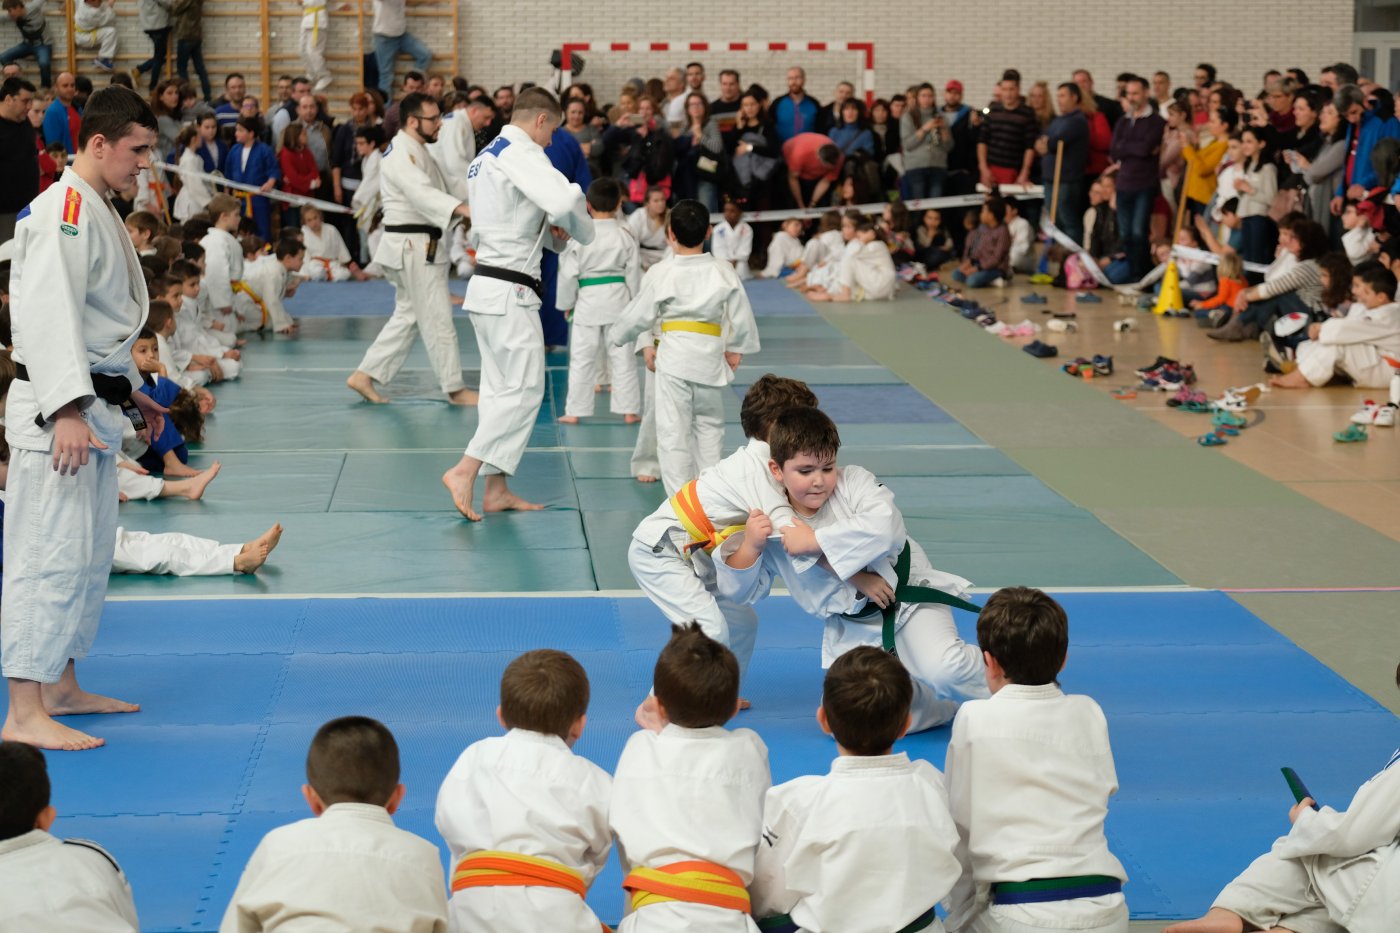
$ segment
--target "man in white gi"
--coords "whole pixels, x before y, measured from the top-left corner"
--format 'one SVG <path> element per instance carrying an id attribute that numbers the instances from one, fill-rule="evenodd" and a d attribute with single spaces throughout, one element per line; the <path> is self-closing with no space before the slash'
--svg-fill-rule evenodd
<path id="1" fill-rule="evenodd" d="M 17 222 L 11 284 L 14 357 L 18 374 L 6 401 L 6 438 L 10 445 L 0 657 L 9 687 L 9 707 L 0 737 L 52 749 L 87 749 L 104 742 L 53 720 L 54 715 L 136 712 L 137 706 L 80 689 L 73 663 L 87 654 L 97 631 L 112 561 L 117 501 L 115 454 L 121 443 L 125 407 L 156 435 L 163 426 L 162 408 L 138 389 L 142 381 L 129 351 L 145 320 L 148 296 L 137 255 L 107 194 L 129 186 L 148 162 L 158 126 L 149 105 L 131 90 L 116 85 L 94 93 L 85 112 L 75 161 L 55 184 L 33 201 Z"/>
<path id="2" fill-rule="evenodd" d="M 544 342 L 538 311 L 541 301 L 540 265 L 543 248 L 559 251 L 568 237 L 589 244 L 595 234 L 582 190 L 553 167 L 544 151 L 562 117 L 558 101 L 542 88 L 530 88 L 516 100 L 510 125 L 472 162 L 467 178 L 473 213 L 471 235 L 477 245 L 477 269 L 469 282 L 464 305 L 470 313 L 480 352 L 482 369 L 478 427 L 460 462 L 442 477 L 460 513 L 475 522 L 483 516 L 472 508 L 476 475 L 486 475 L 482 511 L 535 510 L 543 507 L 523 500 L 509 490 L 506 476 L 514 474 L 528 442 L 544 393 Z"/>
<path id="3" fill-rule="evenodd" d="M 454 102 L 451 110 L 443 114 L 443 121 L 437 140 L 427 148 L 437 162 L 447 182 L 449 192 L 463 201 L 468 201 L 467 172 L 477 153 L 476 132 L 488 125 L 493 115 L 490 106 L 481 98 L 467 99 L 454 93 L 450 96 Z"/>
<path id="4" fill-rule="evenodd" d="M 467 218 L 470 212 L 461 199 L 449 193 L 446 181 L 426 146 L 437 139 L 442 117 L 438 104 L 423 94 L 411 93 L 399 104 L 403 125 L 380 164 L 380 184 L 385 230 L 373 258 L 395 288 L 394 312 L 354 373 L 347 379 L 347 385 L 371 403 L 388 403 L 373 384 L 390 382 L 400 370 L 412 348 L 417 333 L 421 330 L 431 363 L 443 391 L 453 405 L 476 405 L 477 393 L 466 388 L 462 378 L 460 352 L 448 289 L 448 251 L 444 239 L 456 218 Z"/>
<path id="5" fill-rule="evenodd" d="M 62 840 L 48 833 L 56 818 L 56 810 L 50 803 L 51 788 L 43 754 L 30 745 L 13 741 L 0 742 L 0 783 L 5 795 L 0 801 L 0 929 L 38 933 L 67 933 L 74 930 L 97 931 L 138 931 L 139 925 L 130 887 L 117 862 L 97 843 L 76 839 Z"/>

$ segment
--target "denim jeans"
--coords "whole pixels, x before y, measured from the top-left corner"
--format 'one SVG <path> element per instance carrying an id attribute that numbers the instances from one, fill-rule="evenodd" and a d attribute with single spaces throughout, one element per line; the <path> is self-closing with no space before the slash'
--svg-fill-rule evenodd
<path id="1" fill-rule="evenodd" d="M 964 283 L 973 288 L 981 288 L 991 286 L 999 278 L 1010 278 L 1004 272 L 995 269 L 975 271 L 969 275 L 965 275 L 959 268 L 952 271 L 953 280 L 960 283 Z"/>
<path id="2" fill-rule="evenodd" d="M 1055 213 L 1055 225 L 1078 244 L 1083 241 L 1083 216 L 1085 208 L 1082 202 L 1083 183 L 1079 180 L 1069 181 L 1062 179 L 1060 183 L 1058 202 Z"/>
<path id="3" fill-rule="evenodd" d="M 1273 261 L 1278 235 L 1277 225 L 1266 214 L 1241 218 L 1241 229 L 1242 243 L 1239 251 L 1243 261 L 1268 265 Z M 1246 278 L 1252 285 L 1262 281 L 1262 274 L 1250 273 Z"/>
<path id="4" fill-rule="evenodd" d="M 942 198 L 947 169 L 927 167 L 907 170 L 900 182 L 904 200 L 913 200 L 923 198 Z"/>
<path id="5" fill-rule="evenodd" d="M 720 213 L 720 188 L 715 182 L 702 179 L 697 182 L 696 200 L 703 204 L 710 213 Z"/>
<path id="6" fill-rule="evenodd" d="M 138 72 L 149 72 L 150 78 L 150 90 L 154 91 L 159 82 L 167 56 L 168 42 L 172 30 L 169 26 L 159 29 L 145 31 L 153 46 L 152 56 L 135 67 Z"/>
<path id="7" fill-rule="evenodd" d="M 1157 193 L 1156 187 L 1137 191 L 1118 191 L 1117 196 L 1117 218 L 1122 250 L 1126 254 L 1132 282 L 1140 279 L 1150 270 L 1149 239 L 1151 208 Z"/>
<path id="8" fill-rule="evenodd" d="M 0 64 L 8 64 L 15 61 L 32 56 L 36 59 L 40 73 L 41 85 L 45 87 L 52 86 L 51 68 L 52 52 L 52 46 L 47 44 L 31 43 L 24 40 L 0 54 Z"/>
<path id="9" fill-rule="evenodd" d="M 374 50 L 379 72 L 379 87 L 388 100 L 393 100 L 394 63 L 399 54 L 406 54 L 413 59 L 415 68 L 426 73 L 431 63 L 431 52 L 422 42 L 410 33 L 406 31 L 398 36 L 387 36 L 374 33 Z"/>
<path id="10" fill-rule="evenodd" d="M 204 100 L 208 103 L 211 99 L 211 85 L 202 52 L 202 40 L 177 40 L 176 54 L 177 58 L 177 72 L 182 79 L 189 80 L 188 68 L 192 63 L 201 83 Z"/>

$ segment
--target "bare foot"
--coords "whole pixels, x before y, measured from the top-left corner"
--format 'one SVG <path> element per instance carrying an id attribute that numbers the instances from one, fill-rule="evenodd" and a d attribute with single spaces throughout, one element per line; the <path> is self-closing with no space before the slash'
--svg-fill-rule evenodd
<path id="1" fill-rule="evenodd" d="M 740 697 L 738 700 L 738 710 L 742 711 L 750 709 L 752 705 L 747 699 Z"/>
<path id="2" fill-rule="evenodd" d="M 640 474 L 635 477 L 638 482 L 645 483 L 657 483 L 659 478 L 655 476 L 647 474 Z"/>
<path id="3" fill-rule="evenodd" d="M 1272 377 L 1269 381 L 1270 386 L 1276 388 L 1297 389 L 1310 388 L 1311 385 L 1305 376 L 1297 369 L 1286 374 Z"/>
<path id="4" fill-rule="evenodd" d="M 471 521 L 481 521 L 482 515 L 472 508 L 473 488 L 479 465 L 474 469 L 460 462 L 444 473 L 441 479 L 445 487 L 449 490 L 455 506 L 464 517 Z"/>
<path id="5" fill-rule="evenodd" d="M 604 390 L 604 386 L 601 384 L 594 384 L 594 390 L 595 394 L 601 394 Z"/>
<path id="6" fill-rule="evenodd" d="M 572 416 L 566 415 L 557 419 L 558 423 L 567 424 L 578 424 L 580 420 L 578 416 Z"/>
<path id="7" fill-rule="evenodd" d="M 805 297 L 810 301 L 821 302 L 827 302 L 835 300 L 830 294 L 822 290 L 815 289 L 808 292 Z"/>
<path id="8" fill-rule="evenodd" d="M 450 294 L 450 304 L 454 306 L 462 306 L 464 302 L 464 295 Z"/>
<path id="9" fill-rule="evenodd" d="M 1163 933 L 1242 933 L 1244 926 L 1242 919 L 1232 912 L 1221 908 L 1211 908 L 1206 915 L 1198 919 L 1174 924 L 1163 929 Z"/>
<path id="10" fill-rule="evenodd" d="M 43 749 L 67 751 L 86 750 L 99 747 L 105 744 L 105 740 L 87 734 L 60 723 L 47 716 L 34 716 L 31 721 L 22 724 L 13 722 L 13 718 L 8 716 L 0 733 L 0 740 L 21 742 Z"/>
<path id="11" fill-rule="evenodd" d="M 179 478 L 192 478 L 200 475 L 200 471 L 194 469 L 185 464 L 181 464 L 177 462 L 173 464 L 164 465 L 163 476 L 173 476 Z"/>
<path id="12" fill-rule="evenodd" d="M 522 499 L 507 489 L 501 490 L 495 490 L 488 487 L 483 497 L 483 511 L 488 513 L 506 511 L 527 511 L 542 510 L 546 507 L 541 504 L 532 503 Z"/>
<path id="13" fill-rule="evenodd" d="M 259 537 L 244 544 L 241 551 L 234 557 L 234 570 L 239 573 L 248 574 L 255 573 L 266 561 L 279 542 L 283 531 L 282 527 L 279 523 L 274 525 Z"/>
<path id="14" fill-rule="evenodd" d="M 374 387 L 374 380 L 367 374 L 357 370 L 345 381 L 348 387 L 363 397 L 366 401 L 376 404 L 387 404 L 389 400 L 378 393 Z"/>
<path id="15" fill-rule="evenodd" d="M 654 695 L 650 695 L 638 707 L 634 716 L 634 720 L 640 728 L 659 733 L 666 724 L 660 714 L 660 709 Z"/>
<path id="16" fill-rule="evenodd" d="M 191 477 L 177 480 L 166 481 L 162 491 L 170 497 L 177 497 L 182 496 L 193 502 L 201 499 L 207 487 L 218 474 L 221 468 L 221 464 L 217 460 L 207 469 Z"/>
<path id="17" fill-rule="evenodd" d="M 642 419 L 640 415 L 628 413 L 629 414 L 624 414 L 624 424 L 638 424 Z"/>
<path id="18" fill-rule="evenodd" d="M 79 689 L 67 689 L 63 683 L 50 685 L 46 684 L 41 686 L 41 694 L 45 710 L 51 716 L 99 714 L 132 713 L 140 711 L 140 705 L 92 693 Z"/>
<path id="19" fill-rule="evenodd" d="M 473 390 L 464 388 L 449 394 L 448 399 L 450 404 L 460 406 L 476 406 L 479 401 L 479 393 Z"/>

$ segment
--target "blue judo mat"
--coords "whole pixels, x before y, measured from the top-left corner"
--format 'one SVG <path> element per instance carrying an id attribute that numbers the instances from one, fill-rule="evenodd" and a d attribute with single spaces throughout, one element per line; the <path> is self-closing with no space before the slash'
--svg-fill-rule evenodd
<path id="1" fill-rule="evenodd" d="M 131 878 L 144 930 L 215 930 L 249 855 L 268 829 L 307 816 L 299 791 L 306 748 L 317 726 L 331 717 L 354 713 L 380 717 L 397 734 L 408 792 L 398 823 L 436 842 L 432 809 L 438 784 L 464 746 L 499 731 L 494 714 L 500 672 L 517 653 L 544 644 L 573 652 L 589 672 L 593 694 L 587 731 L 575 750 L 611 770 L 633 727 L 631 719 L 668 628 L 645 598 L 415 599 L 136 601 L 109 603 L 95 654 L 84 665 L 84 684 L 143 702 L 140 715 L 80 718 L 73 724 L 107 737 L 108 747 L 82 755 L 48 754 L 60 835 L 95 838 L 114 852 Z M 1221 593 L 1063 594 L 1073 641 L 1062 685 L 1098 699 L 1109 719 L 1121 790 L 1111 803 L 1109 840 L 1131 876 L 1126 892 L 1134 918 L 1179 918 L 1202 912 L 1222 885 L 1285 830 L 1291 800 L 1277 768 L 1293 765 L 1323 801 L 1341 806 L 1400 741 L 1397 719 Z M 812 719 L 820 695 L 819 627 L 783 597 L 762 604 L 758 648 L 743 691 L 755 706 L 733 723 L 757 730 L 769 746 L 774 782 L 825 771 L 836 750 Z M 620 872 L 615 858 L 589 897 L 604 921 L 621 917 Z M 897 747 L 942 766 L 948 730 L 907 737 Z M 970 616 L 959 614 L 965 638 L 973 638 Z"/>

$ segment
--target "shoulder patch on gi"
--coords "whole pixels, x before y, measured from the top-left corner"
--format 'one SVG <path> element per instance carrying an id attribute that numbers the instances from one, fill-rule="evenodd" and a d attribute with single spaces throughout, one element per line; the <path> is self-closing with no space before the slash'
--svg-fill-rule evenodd
<path id="1" fill-rule="evenodd" d="M 79 231 L 78 224 L 80 216 L 82 197 L 80 192 L 70 186 L 65 193 L 62 211 L 60 229 L 67 236 L 76 237 Z"/>
<path id="2" fill-rule="evenodd" d="M 123 873 L 120 866 L 112 855 L 99 844 L 90 840 L 71 838 L 62 840 L 64 845 L 70 845 L 87 849 L 94 851 L 103 857 L 112 867 L 119 874 Z"/>
<path id="3" fill-rule="evenodd" d="M 31 205 L 27 204 L 19 211 L 16 217 L 16 221 L 21 220 L 31 215 Z"/>
<path id="4" fill-rule="evenodd" d="M 502 135 L 498 135 L 483 151 L 482 155 L 489 155 L 499 157 L 503 150 L 510 145 L 510 140 Z"/>

